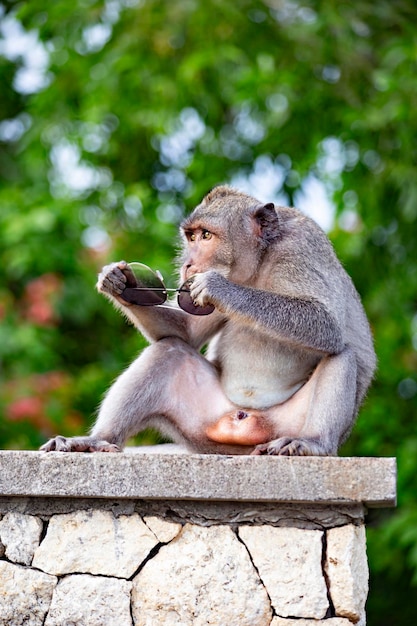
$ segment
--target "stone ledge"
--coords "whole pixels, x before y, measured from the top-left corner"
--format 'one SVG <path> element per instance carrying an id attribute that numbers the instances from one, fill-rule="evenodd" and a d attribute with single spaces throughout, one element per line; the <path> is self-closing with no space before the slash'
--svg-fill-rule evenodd
<path id="1" fill-rule="evenodd" d="M 218 501 L 311 503 L 333 505 L 362 503 L 369 507 L 381 507 L 396 506 L 396 460 L 392 458 L 344 457 L 261 457 L 187 454 L 183 449 L 168 445 L 129 449 L 123 454 L 96 453 L 92 454 L 70 453 L 47 453 L 24 451 L 0 451 L 0 496 L 106 498 L 158 500 L 213 500 Z"/>

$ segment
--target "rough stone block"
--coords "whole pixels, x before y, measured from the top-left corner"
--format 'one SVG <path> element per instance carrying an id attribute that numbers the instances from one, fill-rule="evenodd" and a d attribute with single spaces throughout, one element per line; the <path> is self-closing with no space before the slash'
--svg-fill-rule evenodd
<path id="1" fill-rule="evenodd" d="M 161 548 L 157 555 L 147 563 L 133 581 L 132 600 L 132 610 L 135 626 L 153 626 L 158 623 L 167 626 L 201 626 L 226 624 L 230 626 L 269 626 L 272 618 L 270 603 L 266 591 L 258 577 L 246 550 L 229 527 L 219 526 L 206 528 L 186 524 L 180 535 L 169 544 Z"/>
<path id="2" fill-rule="evenodd" d="M 128 578 L 132 575 L 152 550 L 159 542 L 155 535 L 144 523 L 138 514 L 116 517 L 111 512 L 96 510 L 86 510 L 69 514 L 57 515 L 51 518 L 46 536 L 35 553 L 32 565 L 46 572 L 58 575 L 70 573 L 87 573 Z"/>
<path id="3" fill-rule="evenodd" d="M 322 570 L 323 532 L 314 530 L 303 530 L 295 528 L 276 528 L 268 526 L 261 526 L 255 527 L 243 526 L 239 528 L 239 535 L 248 550 L 271 599 L 273 607 L 278 615 L 285 617 L 299 617 L 320 619 L 325 616 L 329 605 L 327 595 L 327 588 Z"/>
<path id="4" fill-rule="evenodd" d="M 5 554 L 8 559 L 14 562 L 26 565 L 30 565 L 32 561 L 35 549 L 39 546 L 40 538 L 43 526 L 41 520 L 36 517 L 15 512 L 9 512 L 4 517 L 0 523 L 0 538 L 5 548 Z"/>
<path id="5" fill-rule="evenodd" d="M 139 448 L 123 454 L 96 453 L 92 454 L 64 454 L 57 452 L 48 453 L 24 451 L 0 451 L 0 494 L 19 496 L 45 496 L 153 499 L 183 499 L 261 502 L 287 502 L 333 504 L 345 504 L 364 503 L 368 506 L 394 506 L 396 494 L 396 464 L 393 458 L 298 457 L 208 455 L 163 453 L 164 446 L 155 446 L 154 454 Z"/>
<path id="6" fill-rule="evenodd" d="M 69 625 L 84 626 L 132 626 L 130 611 L 130 590 L 133 583 L 123 580 L 87 575 L 72 575 L 61 580 L 55 589 L 50 609 L 45 622 L 45 626 Z"/>
<path id="7" fill-rule="evenodd" d="M 182 529 L 182 525 L 178 523 L 169 522 L 158 517 L 152 516 L 143 518 L 145 523 L 155 535 L 159 542 L 167 543 L 174 539 Z"/>
<path id="8" fill-rule="evenodd" d="M 327 531 L 327 541 L 326 570 L 329 582 L 330 593 L 337 615 L 348 619 L 355 624 L 364 619 L 369 577 L 366 553 L 366 539 L 364 526 L 347 525 Z"/>
<path id="9" fill-rule="evenodd" d="M 272 621 L 270 626 L 318 626 L 320 623 L 323 626 L 352 626 L 352 623 L 348 619 L 340 618 L 330 618 L 319 622 L 313 619 L 289 619 L 278 617 L 274 617 Z"/>
<path id="10" fill-rule="evenodd" d="M 57 582 L 57 578 L 50 575 L 4 561 L 0 561 L 0 626 L 43 626 L 45 615 L 49 608 L 53 592 Z"/>

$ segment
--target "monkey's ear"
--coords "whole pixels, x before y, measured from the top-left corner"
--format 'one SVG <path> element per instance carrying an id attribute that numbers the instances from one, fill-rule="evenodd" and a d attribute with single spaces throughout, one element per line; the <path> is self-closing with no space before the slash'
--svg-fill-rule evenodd
<path id="1" fill-rule="evenodd" d="M 280 237 L 280 229 L 279 218 L 275 209 L 275 205 L 272 203 L 268 203 L 264 205 L 256 207 L 256 208 L 253 214 L 255 225 L 255 234 L 268 243 L 277 239 Z"/>

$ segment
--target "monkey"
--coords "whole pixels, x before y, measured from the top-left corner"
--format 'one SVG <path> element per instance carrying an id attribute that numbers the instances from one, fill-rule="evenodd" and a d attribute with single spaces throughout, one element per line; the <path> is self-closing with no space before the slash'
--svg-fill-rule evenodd
<path id="1" fill-rule="evenodd" d="M 41 447 L 45 451 L 120 452 L 129 438 L 150 425 L 192 452 L 207 454 L 239 454 L 295 456 L 337 455 L 339 447 L 349 435 L 374 374 L 376 361 L 371 330 L 362 303 L 351 279 L 338 259 L 327 235 L 313 220 L 296 209 L 261 202 L 250 195 L 221 184 L 207 194 L 180 226 L 182 244 L 179 262 L 180 285 L 187 281 L 190 297 L 196 308 L 210 306 L 208 315 L 190 315 L 173 300 L 159 306 L 145 306 L 129 301 L 128 294 L 135 282 L 128 264 L 122 261 L 105 266 L 98 277 L 97 289 L 137 327 L 149 344 L 111 386 L 103 400 L 90 435 L 70 438 L 56 436 Z"/>

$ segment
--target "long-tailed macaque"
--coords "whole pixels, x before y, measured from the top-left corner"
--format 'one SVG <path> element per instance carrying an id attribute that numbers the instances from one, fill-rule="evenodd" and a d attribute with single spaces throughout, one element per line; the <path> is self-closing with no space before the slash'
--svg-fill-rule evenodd
<path id="1" fill-rule="evenodd" d="M 41 447 L 46 451 L 120 451 L 128 438 L 149 426 L 153 426 L 190 450 L 203 453 L 297 455 L 335 455 L 350 431 L 374 372 L 375 357 L 370 329 L 357 292 L 337 258 L 324 232 L 310 219 L 294 209 L 260 203 L 254 197 L 220 185 L 209 193 L 182 224 L 183 249 L 181 261 L 181 284 L 187 281 L 192 303 L 201 307 L 212 305 L 207 315 L 190 315 L 173 302 L 159 306 L 136 305 L 127 294 L 135 284 L 130 267 L 122 261 L 103 267 L 96 286 L 147 338 L 150 344 L 110 388 L 102 403 L 97 420 L 89 436 L 72 438 L 56 437 Z M 205 354 L 199 352 L 208 344 Z"/>

